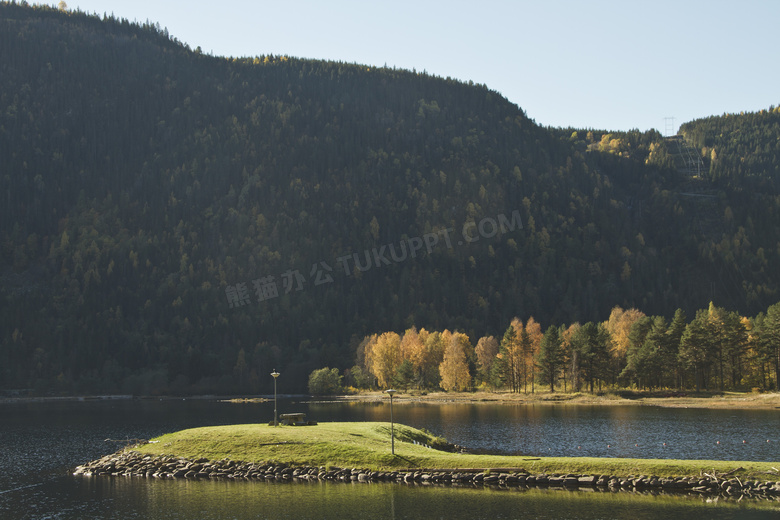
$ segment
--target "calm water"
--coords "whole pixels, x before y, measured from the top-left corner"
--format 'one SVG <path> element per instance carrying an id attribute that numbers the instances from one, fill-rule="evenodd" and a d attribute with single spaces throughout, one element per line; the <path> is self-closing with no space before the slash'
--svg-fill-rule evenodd
<path id="1" fill-rule="evenodd" d="M 399 422 L 428 430 L 452 442 L 471 448 L 503 453 L 527 455 L 737 460 L 780 461 L 780 410 L 717 410 L 664 408 L 637 406 L 594 406 L 555 404 L 540 405 L 448 404 L 405 403 L 396 401 L 394 416 Z M 311 403 L 302 408 L 313 418 L 326 421 L 346 420 L 388 421 L 388 404 Z"/>
<path id="2" fill-rule="evenodd" d="M 235 404 L 196 400 L 164 401 L 127 400 L 123 401 L 0 404 L 0 519 L 31 518 L 168 518 L 172 519 L 247 518 L 445 518 L 449 519 L 556 518 L 588 519 L 603 518 L 685 518 L 703 514 L 707 518 L 779 518 L 780 504 L 771 505 L 708 503 L 698 498 L 638 496 L 630 494 L 554 491 L 506 491 L 379 484 L 306 484 L 167 481 L 121 478 L 76 478 L 68 475 L 74 466 L 114 451 L 118 445 L 105 439 L 146 438 L 187 427 L 260 421 L 272 418 L 273 404 Z M 395 415 L 397 421 L 427 429 L 458 444 L 504 453 L 730 459 L 780 461 L 780 411 L 682 410 L 641 407 L 589 407 L 522 405 L 417 404 L 396 402 Z M 299 411 L 318 421 L 357 420 L 388 420 L 387 404 L 311 403 L 281 400 L 279 413 Z"/>

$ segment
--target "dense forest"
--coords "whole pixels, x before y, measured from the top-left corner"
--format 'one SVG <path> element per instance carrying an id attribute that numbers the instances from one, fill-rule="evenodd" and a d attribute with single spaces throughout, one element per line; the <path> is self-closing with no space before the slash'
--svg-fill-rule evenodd
<path id="1" fill-rule="evenodd" d="M 707 178 L 716 184 L 749 191 L 767 191 L 777 195 L 780 191 L 780 142 L 777 138 L 780 133 L 780 107 L 769 107 L 769 109 L 753 113 L 747 113 L 705 118 L 683 124 L 679 132 L 696 147 L 702 156 L 708 159 Z"/>
<path id="2" fill-rule="evenodd" d="M 757 316 L 780 299 L 780 198 L 777 188 L 778 111 L 726 116 L 683 124 L 684 141 L 703 159 L 707 173 L 693 177 L 680 166 L 680 145 L 654 132 L 618 132 L 540 127 L 514 104 L 486 86 L 406 70 L 268 55 L 249 58 L 215 57 L 184 45 L 159 25 L 4 1 L 0 6 L 0 387 L 4 392 L 177 394 L 190 393 L 258 393 L 271 391 L 273 368 L 285 374 L 284 392 L 305 391 L 309 374 L 319 367 L 351 368 L 365 337 L 382 331 L 455 330 L 472 338 L 502 335 L 514 317 L 535 318 L 544 327 L 605 321 L 615 305 L 670 319 L 677 308 L 692 316 L 709 303 L 744 316 Z"/>

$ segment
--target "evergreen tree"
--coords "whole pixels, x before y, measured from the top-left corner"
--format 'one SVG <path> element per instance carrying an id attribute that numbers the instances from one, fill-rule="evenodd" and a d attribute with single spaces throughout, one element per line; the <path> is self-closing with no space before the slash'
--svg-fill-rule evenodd
<path id="1" fill-rule="evenodd" d="M 703 388 L 708 389 L 709 372 L 714 360 L 714 336 L 708 310 L 704 309 L 697 311 L 695 318 L 687 325 L 682 337 L 679 358 L 680 363 L 689 371 L 693 371 L 695 386 L 697 393 Z"/>
<path id="2" fill-rule="evenodd" d="M 664 372 L 670 377 L 674 378 L 669 385 L 678 388 L 682 388 L 683 369 L 678 361 L 680 348 L 682 339 L 687 323 L 687 318 L 683 310 L 678 308 L 675 312 L 674 316 L 667 330 L 667 338 L 664 343 L 666 346 L 662 361 Z"/>
<path id="3" fill-rule="evenodd" d="M 768 307 L 762 326 L 762 331 L 761 335 L 765 351 L 772 360 L 774 365 L 775 385 L 775 389 L 780 389 L 780 302 Z"/>
<path id="4" fill-rule="evenodd" d="M 517 359 L 518 345 L 518 340 L 515 327 L 511 325 L 506 330 L 500 343 L 499 351 L 501 358 L 501 370 L 500 379 L 508 383 L 512 392 L 519 392 L 519 382 L 516 376 L 517 372 L 516 365 L 523 361 Z"/>
<path id="5" fill-rule="evenodd" d="M 587 383 L 590 392 L 594 393 L 594 382 L 605 379 L 608 363 L 609 335 L 605 327 L 601 324 L 596 324 L 592 322 L 588 322 L 579 329 L 576 335 L 575 344 L 579 352 L 580 366 L 583 380 Z"/>
<path id="6" fill-rule="evenodd" d="M 661 379 L 663 375 L 664 353 L 667 349 L 665 347 L 667 327 L 664 317 L 656 316 L 652 318 L 646 318 L 634 325 L 641 329 L 649 321 L 650 327 L 637 347 L 630 350 L 627 363 L 626 372 L 632 374 L 634 381 L 639 387 L 652 389 L 661 385 Z"/>
<path id="7" fill-rule="evenodd" d="M 543 335 L 536 361 L 539 371 L 538 376 L 540 381 L 550 384 L 550 391 L 554 392 L 557 378 L 563 359 L 562 345 L 558 328 L 550 325 Z"/>

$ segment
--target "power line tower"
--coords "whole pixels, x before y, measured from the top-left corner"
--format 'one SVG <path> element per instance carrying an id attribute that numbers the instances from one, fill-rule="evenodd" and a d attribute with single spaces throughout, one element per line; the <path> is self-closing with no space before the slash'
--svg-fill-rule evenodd
<path id="1" fill-rule="evenodd" d="M 671 116 L 673 117 L 666 117 L 664 118 L 665 126 L 665 137 L 669 137 L 676 134 L 674 122 L 675 121 L 675 117 Z M 675 134 L 671 133 L 675 131 Z"/>
<path id="2" fill-rule="evenodd" d="M 668 152 L 674 159 L 678 172 L 690 178 L 700 178 L 704 170 L 704 164 L 701 156 L 695 148 L 688 144 L 682 135 L 676 135 L 665 138 L 668 148 Z"/>

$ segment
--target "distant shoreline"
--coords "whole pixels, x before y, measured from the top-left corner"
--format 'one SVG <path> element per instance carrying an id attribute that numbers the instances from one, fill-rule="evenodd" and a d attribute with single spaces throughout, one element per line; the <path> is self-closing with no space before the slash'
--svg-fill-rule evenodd
<path id="1" fill-rule="evenodd" d="M 111 401 L 130 400 L 135 398 L 131 395 L 95 395 L 93 396 L 35 396 L 13 397 L 0 397 L 0 404 L 25 403 L 63 402 L 75 402 L 98 401 Z"/>
<path id="2" fill-rule="evenodd" d="M 677 395 L 664 397 L 653 394 L 637 393 L 627 397 L 616 394 L 606 394 L 602 395 L 583 393 L 570 394 L 545 392 L 532 394 L 520 394 L 505 392 L 459 392 L 434 392 L 426 393 L 412 392 L 408 393 L 398 392 L 393 399 L 398 403 L 409 402 L 438 403 L 488 404 L 528 404 L 551 405 L 618 405 L 651 406 L 670 408 L 780 409 L 780 393 L 745 393 L 729 392 L 705 397 L 671 392 Z M 386 394 L 377 391 L 352 395 L 312 398 L 321 401 L 345 401 L 372 402 L 389 399 Z"/>
<path id="3" fill-rule="evenodd" d="M 647 406 L 670 408 L 753 409 L 780 410 L 780 392 L 754 393 L 725 392 L 708 396 L 671 392 L 669 396 L 659 396 L 660 393 L 625 392 L 613 394 L 565 393 L 540 392 L 532 394 L 519 394 L 507 392 L 440 392 L 398 391 L 393 399 L 398 403 L 468 404 L 548 405 Z M 245 396 L 195 395 L 187 396 L 136 396 L 124 394 L 120 395 L 0 397 L 0 404 L 27 403 L 113 401 L 130 400 L 211 400 L 234 404 L 255 403 L 273 401 L 272 396 L 265 395 Z M 293 398 L 311 402 L 375 402 L 387 400 L 388 396 L 380 390 L 349 395 L 315 396 L 304 394 L 286 394 L 277 396 L 281 398 Z"/>

